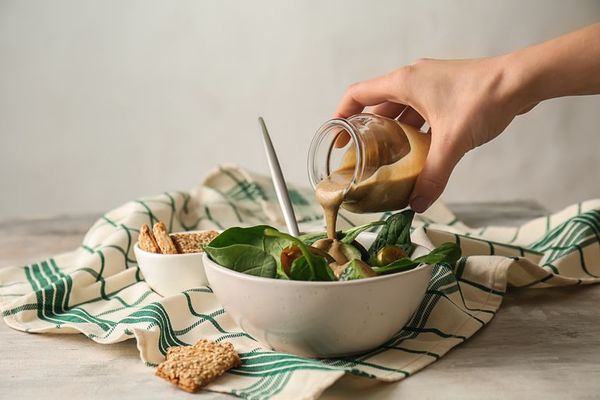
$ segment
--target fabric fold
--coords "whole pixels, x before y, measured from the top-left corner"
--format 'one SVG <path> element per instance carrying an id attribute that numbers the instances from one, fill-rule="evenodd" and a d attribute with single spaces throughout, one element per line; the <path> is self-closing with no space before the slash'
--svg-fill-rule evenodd
<path id="1" fill-rule="evenodd" d="M 451 240 L 460 245 L 464 256 L 453 269 L 444 264 L 435 267 L 423 302 L 404 328 L 381 347 L 359 356 L 334 359 L 315 360 L 272 351 L 259 343 L 234 324 L 208 287 L 194 288 L 172 297 L 161 297 L 148 286 L 137 266 L 133 250 L 141 224 L 163 221 L 171 231 L 198 229 L 223 229 L 227 227 L 267 224 L 282 228 L 283 219 L 269 178 L 253 174 L 235 166 L 221 166 L 208 175 L 203 184 L 189 192 L 168 192 L 135 200 L 105 214 L 94 223 L 77 249 L 26 265 L 0 269 L 0 307 L 5 322 L 14 329 L 40 333 L 81 333 L 99 343 L 109 344 L 131 339 L 136 340 L 142 361 L 152 366 L 159 363 L 170 346 L 191 344 L 202 338 L 232 341 L 244 363 L 212 384 L 207 389 L 247 398 L 313 399 L 346 373 L 387 381 L 401 380 L 434 362 L 492 320 L 508 288 L 537 288 L 600 283 L 600 200 L 591 200 L 568 207 L 557 213 L 533 220 L 519 227 L 488 227 L 472 229 L 459 222 L 440 202 L 414 221 L 413 241 L 429 248 Z M 291 185 L 290 196 L 303 231 L 323 230 L 322 215 L 311 190 Z M 389 213 L 360 215 L 341 213 L 340 226 L 346 227 L 385 218 Z"/>

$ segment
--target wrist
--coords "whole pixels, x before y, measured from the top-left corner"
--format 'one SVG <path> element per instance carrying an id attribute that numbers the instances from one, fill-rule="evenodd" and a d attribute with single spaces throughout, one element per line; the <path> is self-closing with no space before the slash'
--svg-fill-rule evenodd
<path id="1" fill-rule="evenodd" d="M 544 99 L 537 85 L 538 80 L 535 74 L 535 70 L 529 66 L 523 56 L 518 53 L 510 53 L 505 55 L 494 57 L 495 71 L 500 76 L 499 95 L 502 104 L 512 110 L 517 114 L 533 105 L 538 103 Z"/>

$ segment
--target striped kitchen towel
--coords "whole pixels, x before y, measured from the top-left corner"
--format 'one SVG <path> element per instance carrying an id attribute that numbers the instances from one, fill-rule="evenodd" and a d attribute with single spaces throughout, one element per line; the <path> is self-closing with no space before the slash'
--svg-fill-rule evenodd
<path id="1" fill-rule="evenodd" d="M 165 299 L 150 289 L 139 270 L 132 250 L 141 224 L 164 221 L 171 231 L 268 224 L 281 227 L 283 223 L 270 180 L 231 166 L 225 166 L 210 174 L 202 185 L 194 191 L 166 193 L 133 201 L 103 215 L 90 229 L 78 249 L 27 265 L 0 269 L 0 307 L 5 322 L 14 329 L 42 333 L 83 333 L 93 341 L 106 344 L 135 339 L 144 362 L 151 366 L 161 362 L 169 346 L 192 344 L 201 338 L 232 341 L 244 362 L 207 388 L 250 399 L 282 398 L 312 399 L 346 373 L 387 381 L 398 381 L 434 362 L 455 346 L 466 340 L 493 318 L 501 303 L 508 286 L 538 288 L 600 282 L 600 200 L 592 200 L 571 206 L 556 214 L 534 220 L 518 228 L 492 227 L 471 229 L 456 220 L 450 212 L 439 204 L 414 221 L 413 240 L 428 247 L 455 240 L 460 245 L 464 256 L 453 269 L 445 265 L 435 266 L 425 298 L 407 325 L 384 345 L 361 356 L 315 360 L 272 351 L 262 346 L 233 323 L 208 287 L 195 288 Z M 314 202 L 312 191 L 291 186 L 290 193 L 302 230 L 323 228 L 321 209 Z M 352 226 L 386 216 L 343 214 L 342 223 Z"/>

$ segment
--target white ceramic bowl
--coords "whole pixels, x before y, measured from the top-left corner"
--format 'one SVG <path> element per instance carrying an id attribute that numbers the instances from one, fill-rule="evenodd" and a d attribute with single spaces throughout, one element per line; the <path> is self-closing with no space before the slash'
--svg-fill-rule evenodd
<path id="1" fill-rule="evenodd" d="M 240 327 L 266 346 L 279 351 L 310 357 L 331 357 L 355 354 L 375 348 L 388 340 L 404 326 L 423 299 L 431 275 L 432 265 L 423 265 L 405 272 L 360 280 L 341 282 L 308 282 L 263 278 L 241 273 L 222 267 L 203 254 L 205 270 L 210 286 L 220 302 Z M 366 248 L 370 245 L 376 236 L 372 233 L 362 233 L 358 239 Z M 419 246 L 412 255 L 417 256 L 428 253 L 427 249 Z"/>
<path id="2" fill-rule="evenodd" d="M 136 242 L 134 250 L 138 265 L 144 276 L 145 280 L 154 291 L 163 296 L 170 296 L 175 295 L 189 289 L 208 285 L 203 262 L 203 252 L 182 254 L 159 254 L 143 251 Z"/>

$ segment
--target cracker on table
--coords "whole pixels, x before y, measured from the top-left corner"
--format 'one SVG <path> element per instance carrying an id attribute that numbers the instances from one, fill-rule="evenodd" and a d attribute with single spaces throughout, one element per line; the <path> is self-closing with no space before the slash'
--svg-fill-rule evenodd
<path id="1" fill-rule="evenodd" d="M 213 230 L 209 230 L 210 231 L 173 233 L 169 235 L 173 241 L 178 253 L 182 254 L 187 253 L 195 253 L 202 252 L 202 246 L 211 242 L 219 233 Z"/>
<path id="2" fill-rule="evenodd" d="M 189 392 L 195 392 L 204 386 L 208 384 L 232 368 L 241 365 L 241 361 L 239 356 L 231 343 L 225 342 L 218 343 L 204 339 L 202 339 L 192 346 L 182 346 L 172 347 L 168 349 L 165 362 L 160 363 L 156 371 L 156 375 L 168 381 Z"/>
<path id="3" fill-rule="evenodd" d="M 147 224 L 143 224 L 140 229 L 140 232 L 138 240 L 139 246 L 142 250 L 149 252 L 156 253 L 161 253 L 161 251 L 152 232 Z"/>
<path id="4" fill-rule="evenodd" d="M 169 236 L 165 225 L 161 222 L 156 222 L 153 228 L 153 233 L 157 243 L 159 247 L 163 254 L 178 254 L 177 250 L 173 242 Z"/>

